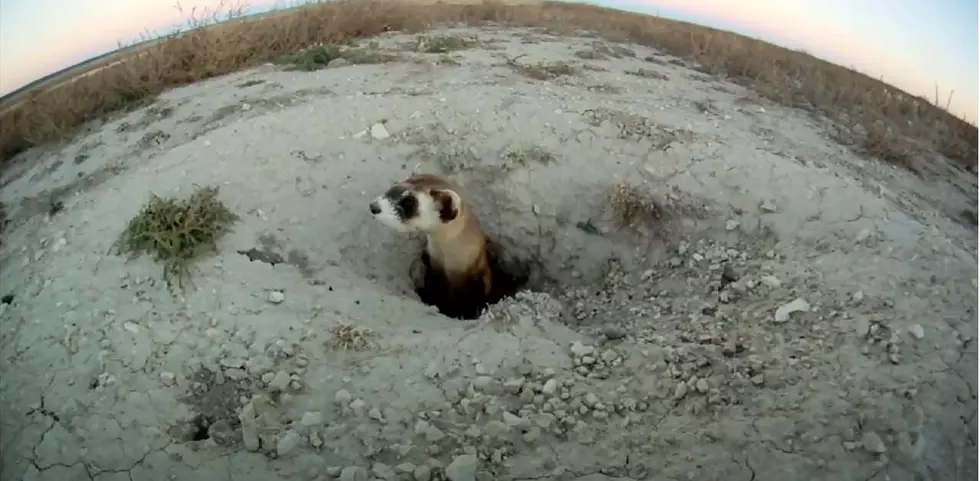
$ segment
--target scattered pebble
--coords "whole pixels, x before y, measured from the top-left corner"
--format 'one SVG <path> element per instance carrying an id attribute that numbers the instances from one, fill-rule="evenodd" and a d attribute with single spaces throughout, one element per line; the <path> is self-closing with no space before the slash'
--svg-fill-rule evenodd
<path id="1" fill-rule="evenodd" d="M 272 290 L 268 295 L 268 302 L 275 304 L 280 304 L 285 300 L 285 296 L 284 292 L 277 290 Z"/>
<path id="2" fill-rule="evenodd" d="M 919 324 L 914 324 L 908 327 L 908 332 L 914 339 L 919 340 L 923 339 L 925 335 L 924 328 Z"/>
<path id="3" fill-rule="evenodd" d="M 160 379 L 164 384 L 169 386 L 175 383 L 176 376 L 173 372 L 165 371 L 159 374 Z"/>
<path id="4" fill-rule="evenodd" d="M 323 423 L 323 416 L 321 412 L 317 411 L 304 413 L 301 419 L 300 424 L 307 427 L 315 426 L 319 425 Z"/>
<path id="5" fill-rule="evenodd" d="M 764 275 L 759 279 L 762 284 L 772 289 L 776 289 L 781 287 L 781 281 L 774 276 L 770 275 Z"/>
<path id="6" fill-rule="evenodd" d="M 774 321 L 777 323 L 786 323 L 790 318 L 791 314 L 798 312 L 809 312 L 811 307 L 803 298 L 798 298 L 786 304 L 785 304 L 777 309 L 774 316 Z"/>
<path id="7" fill-rule="evenodd" d="M 298 447 L 302 441 L 302 437 L 294 431 L 290 430 L 280 437 L 276 445 L 276 453 L 278 457 L 282 457 L 288 454 Z"/>
<path id="8" fill-rule="evenodd" d="M 445 469 L 445 474 L 449 481 L 475 481 L 478 464 L 478 459 L 475 455 L 469 454 L 454 456 L 452 461 Z"/>
<path id="9" fill-rule="evenodd" d="M 335 404 L 343 406 L 349 405 L 353 399 L 351 394 L 345 389 L 340 389 L 335 393 L 334 400 Z"/>
<path id="10" fill-rule="evenodd" d="M 284 371 L 279 371 L 275 373 L 270 381 L 268 381 L 268 386 L 270 390 L 275 391 L 283 391 L 287 389 L 289 385 L 292 380 L 288 373 Z"/>
<path id="11" fill-rule="evenodd" d="M 372 125 L 370 131 L 371 137 L 376 140 L 380 140 L 387 139 L 390 135 L 387 130 L 383 123 L 376 123 Z"/>
<path id="12" fill-rule="evenodd" d="M 355 466 L 349 466 L 342 469 L 338 479 L 341 481 L 368 481 L 369 477 L 369 474 L 366 468 Z"/>
<path id="13" fill-rule="evenodd" d="M 861 443 L 864 449 L 872 453 L 881 454 L 886 452 L 887 448 L 878 434 L 872 431 L 864 433 L 862 437 Z"/>

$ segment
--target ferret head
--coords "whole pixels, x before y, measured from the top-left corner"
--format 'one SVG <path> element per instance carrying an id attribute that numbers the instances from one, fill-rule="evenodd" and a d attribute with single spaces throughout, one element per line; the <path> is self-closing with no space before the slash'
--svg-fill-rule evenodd
<path id="1" fill-rule="evenodd" d="M 453 222 L 459 217 L 462 206 L 461 198 L 446 180 L 433 174 L 416 174 L 400 182 L 396 183 L 383 194 L 372 201 L 369 206 L 370 210 L 374 217 L 384 224 L 400 232 L 420 231 L 431 233 Z"/>

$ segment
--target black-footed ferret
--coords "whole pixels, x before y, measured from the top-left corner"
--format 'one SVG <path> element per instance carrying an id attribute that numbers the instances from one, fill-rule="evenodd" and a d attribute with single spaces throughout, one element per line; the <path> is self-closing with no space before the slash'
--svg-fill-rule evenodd
<path id="1" fill-rule="evenodd" d="M 418 291 L 423 302 L 437 307 L 446 316 L 468 319 L 478 317 L 488 303 L 492 301 L 494 277 L 487 238 L 474 214 L 447 179 L 433 174 L 415 174 L 391 187 L 370 203 L 371 214 L 384 224 L 400 232 L 425 232 L 427 240 L 422 256 L 424 280 Z"/>

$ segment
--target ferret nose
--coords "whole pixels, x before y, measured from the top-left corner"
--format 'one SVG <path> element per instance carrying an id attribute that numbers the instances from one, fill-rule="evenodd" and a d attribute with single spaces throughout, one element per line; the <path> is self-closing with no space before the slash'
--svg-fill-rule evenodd
<path id="1" fill-rule="evenodd" d="M 377 202 L 371 202 L 369 206 L 370 208 L 371 213 L 375 215 L 379 214 L 381 211 L 381 209 Z"/>

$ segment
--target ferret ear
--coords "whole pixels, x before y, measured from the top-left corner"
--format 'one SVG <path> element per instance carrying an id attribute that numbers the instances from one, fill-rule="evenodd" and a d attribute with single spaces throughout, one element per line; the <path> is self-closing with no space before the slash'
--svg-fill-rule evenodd
<path id="1" fill-rule="evenodd" d="M 460 210 L 461 199 L 457 193 L 452 190 L 446 189 L 432 189 L 429 193 L 438 206 L 440 218 L 443 222 L 449 222 L 457 218 Z"/>

